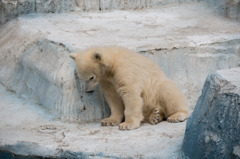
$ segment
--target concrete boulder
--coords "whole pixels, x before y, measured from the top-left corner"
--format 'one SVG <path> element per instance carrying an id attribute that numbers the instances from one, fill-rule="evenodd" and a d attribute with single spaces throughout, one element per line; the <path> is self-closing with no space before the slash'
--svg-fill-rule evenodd
<path id="1" fill-rule="evenodd" d="M 8 89 L 22 97 L 40 105 L 56 117 L 66 121 L 75 121 L 79 122 L 98 120 L 108 116 L 108 107 L 104 100 L 103 95 L 99 89 L 92 94 L 85 94 L 83 87 L 76 73 L 74 61 L 69 56 L 69 51 L 65 45 L 61 43 L 51 41 L 43 38 L 33 43 L 29 46 L 25 48 L 25 50 L 18 59 L 18 63 L 13 70 L 13 74 L 7 81 L 8 85 Z M 8 69 L 1 72 L 10 72 L 10 67 Z"/>
<path id="2" fill-rule="evenodd" d="M 203 88 L 202 93 L 192 114 L 188 120 L 182 148 L 186 156 L 190 158 L 240 158 L 240 91 L 240 67 L 228 70 L 224 70 L 218 71 L 207 78 Z"/>

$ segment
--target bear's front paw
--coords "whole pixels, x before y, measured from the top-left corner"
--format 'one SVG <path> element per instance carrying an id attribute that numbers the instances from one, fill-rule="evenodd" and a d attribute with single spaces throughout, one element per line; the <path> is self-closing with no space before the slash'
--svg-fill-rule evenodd
<path id="1" fill-rule="evenodd" d="M 101 125 L 104 126 L 115 126 L 121 123 L 117 120 L 112 118 L 106 118 L 102 120 L 101 121 Z"/>
<path id="2" fill-rule="evenodd" d="M 124 122 L 120 124 L 119 127 L 120 130 L 132 130 L 137 128 L 141 125 L 140 124 L 132 123 L 128 123 Z"/>

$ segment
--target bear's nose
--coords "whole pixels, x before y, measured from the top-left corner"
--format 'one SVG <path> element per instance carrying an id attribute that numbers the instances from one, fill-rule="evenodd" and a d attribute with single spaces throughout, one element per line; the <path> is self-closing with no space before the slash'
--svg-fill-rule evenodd
<path id="1" fill-rule="evenodd" d="M 92 90 L 88 90 L 90 91 L 86 91 L 86 93 L 93 93 L 95 91 Z"/>

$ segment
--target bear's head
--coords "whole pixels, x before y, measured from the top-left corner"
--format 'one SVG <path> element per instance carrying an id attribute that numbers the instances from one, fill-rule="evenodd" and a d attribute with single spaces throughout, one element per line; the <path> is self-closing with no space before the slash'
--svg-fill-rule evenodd
<path id="1" fill-rule="evenodd" d="M 88 93 L 92 93 L 98 85 L 101 73 L 101 68 L 100 68 L 102 57 L 100 51 L 90 49 L 80 53 L 71 53 L 69 56 L 73 59 L 74 59 L 76 64 L 78 75 L 79 78 L 84 82 L 85 86 L 85 92 Z"/>

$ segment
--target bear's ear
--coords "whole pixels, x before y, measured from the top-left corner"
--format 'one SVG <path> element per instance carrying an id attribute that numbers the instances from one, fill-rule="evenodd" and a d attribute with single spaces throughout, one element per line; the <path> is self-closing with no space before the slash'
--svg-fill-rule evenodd
<path id="1" fill-rule="evenodd" d="M 98 51 L 97 51 L 93 54 L 93 58 L 98 61 L 101 61 L 102 59 L 101 53 Z"/>
<path id="2" fill-rule="evenodd" d="M 70 53 L 69 56 L 70 57 L 75 60 L 77 56 L 77 53 Z"/>

